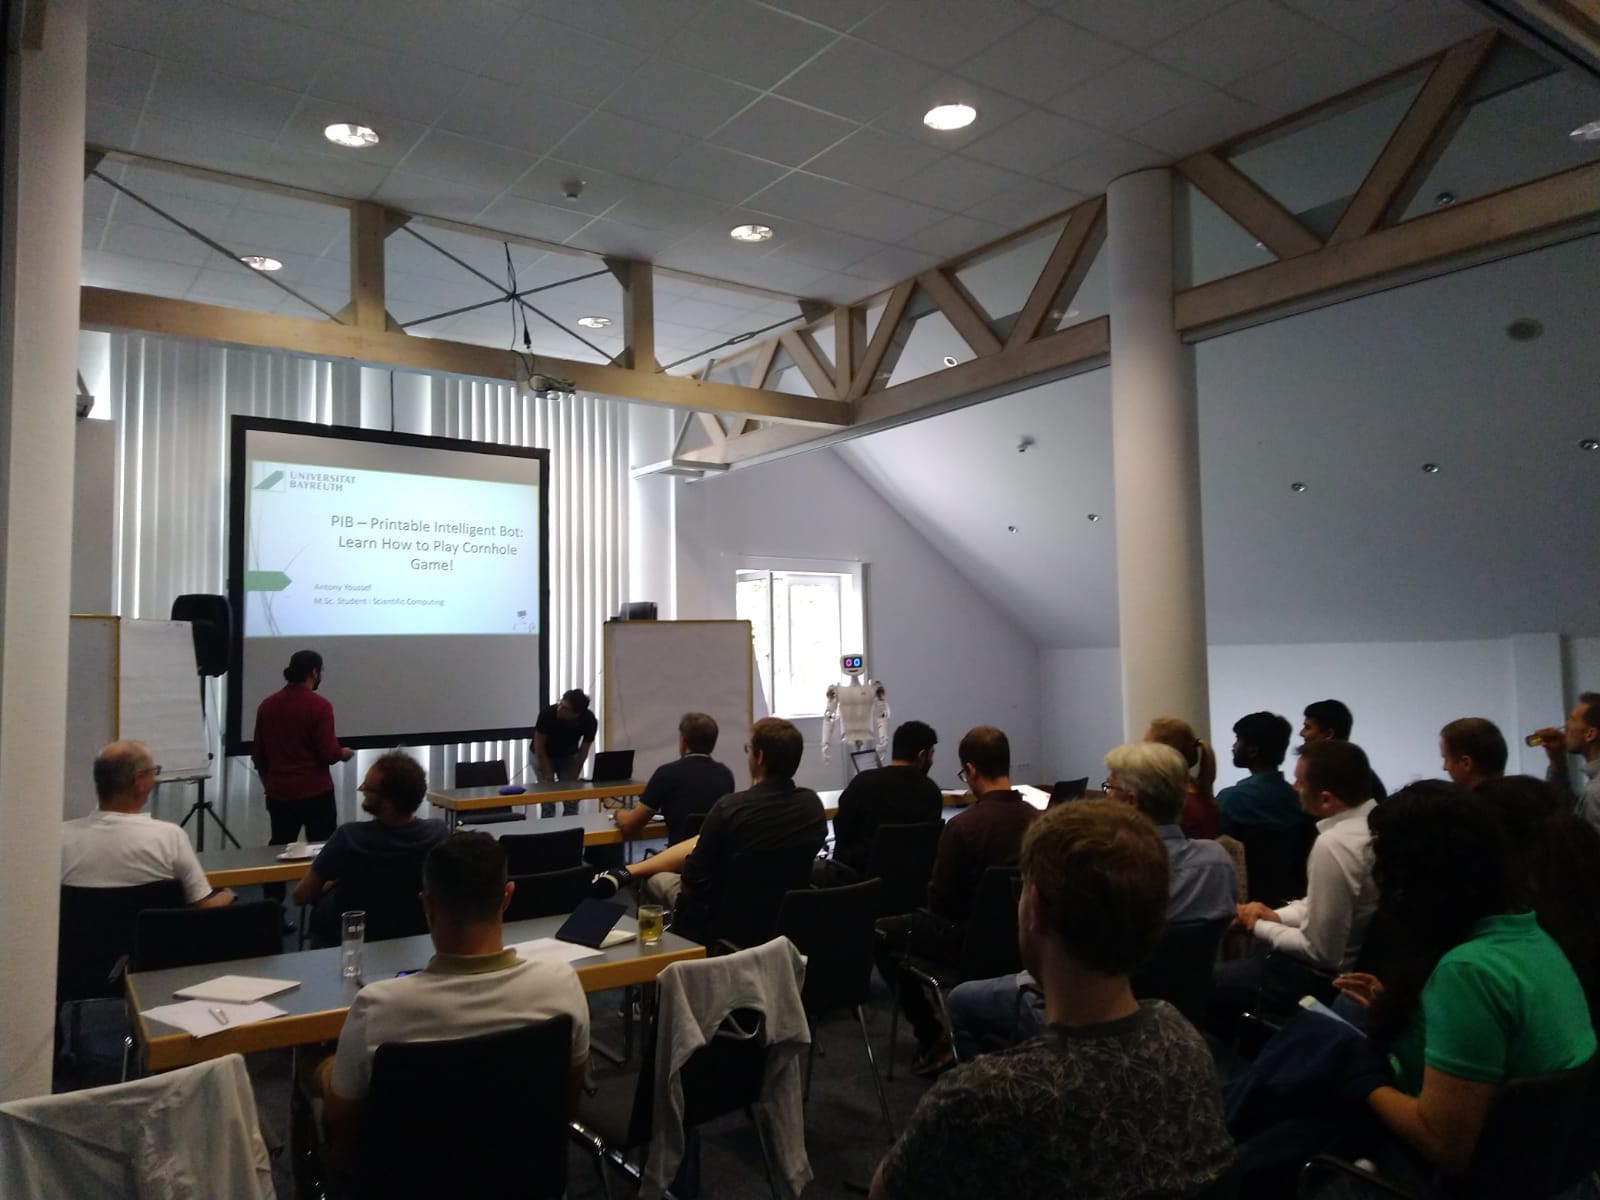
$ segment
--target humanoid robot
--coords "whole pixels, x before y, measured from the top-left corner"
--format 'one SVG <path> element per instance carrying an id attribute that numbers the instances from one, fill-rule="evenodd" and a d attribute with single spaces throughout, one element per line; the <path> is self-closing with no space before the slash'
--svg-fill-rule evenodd
<path id="1" fill-rule="evenodd" d="M 827 702 L 823 718 L 821 753 L 823 762 L 830 763 L 832 744 L 836 733 L 850 752 L 860 751 L 873 741 L 880 764 L 889 744 L 889 727 L 890 711 L 883 682 L 864 678 L 864 657 L 858 654 L 843 656 L 840 667 L 846 678 L 845 683 L 830 685 L 827 691 Z"/>

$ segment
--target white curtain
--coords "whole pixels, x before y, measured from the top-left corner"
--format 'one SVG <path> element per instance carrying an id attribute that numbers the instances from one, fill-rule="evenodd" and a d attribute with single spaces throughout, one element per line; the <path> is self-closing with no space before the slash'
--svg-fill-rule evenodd
<path id="1" fill-rule="evenodd" d="M 627 596 L 628 404 L 597 397 L 534 400 L 508 385 L 435 377 L 399 377 L 399 390 L 384 373 L 341 362 L 140 335 L 113 335 L 110 340 L 109 415 L 118 428 L 114 587 L 121 616 L 166 618 L 174 596 L 190 592 L 221 593 L 225 590 L 228 417 L 239 414 L 378 428 L 550 449 L 550 692 L 578 686 L 590 692 L 599 708 L 601 625 Z M 259 842 L 265 827 L 259 787 L 247 765 L 236 760 L 221 771 L 224 814 L 238 836 Z M 512 774 L 524 769 L 526 742 L 417 747 L 432 779 L 449 785 L 457 759 L 505 758 Z M 343 815 L 351 816 L 362 757 L 335 775 Z M 219 685 L 207 700 L 218 763 L 222 763 L 219 713 L 224 699 Z M 173 819 L 189 801 L 177 794 L 160 799 L 160 815 Z M 422 402 L 400 406 L 393 399 L 397 389 Z"/>

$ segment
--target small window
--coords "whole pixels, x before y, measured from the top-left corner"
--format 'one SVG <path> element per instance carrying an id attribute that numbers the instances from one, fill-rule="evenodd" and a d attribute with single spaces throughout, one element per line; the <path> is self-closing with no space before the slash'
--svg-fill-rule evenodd
<path id="1" fill-rule="evenodd" d="M 839 660 L 844 653 L 861 652 L 861 606 L 858 579 L 856 573 L 815 570 L 739 569 L 736 576 L 736 615 L 752 623 L 756 658 L 768 712 L 787 718 L 819 717 L 825 709 L 827 687 L 839 680 Z"/>

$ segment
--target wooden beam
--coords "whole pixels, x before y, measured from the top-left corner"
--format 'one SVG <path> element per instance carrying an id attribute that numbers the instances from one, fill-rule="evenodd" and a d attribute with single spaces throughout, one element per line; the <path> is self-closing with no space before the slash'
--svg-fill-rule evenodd
<path id="1" fill-rule="evenodd" d="M 1102 317 L 1036 339 L 1015 350 L 971 360 L 868 395 L 856 405 L 856 417 L 848 429 L 822 433 L 791 426 L 772 426 L 729 437 L 720 450 L 709 448 L 689 452 L 681 456 L 689 460 L 733 465 L 793 449 L 816 447 L 977 402 L 1028 384 L 1031 378 L 1087 367 L 1105 359 L 1109 352 L 1109 318 Z"/>
<path id="2" fill-rule="evenodd" d="M 281 350 L 292 353 L 402 369 L 516 381 L 525 361 L 510 350 L 354 327 L 327 321 L 255 312 L 85 286 L 81 292 L 81 323 L 88 328 L 123 329 Z M 813 398 L 614 366 L 538 355 L 536 364 L 543 373 L 572 380 L 578 390 L 662 405 L 721 412 L 767 420 L 836 427 L 849 424 L 849 405 L 827 398 Z"/>
<path id="3" fill-rule="evenodd" d="M 708 412 L 695 412 L 693 416 L 706 435 L 712 446 L 721 446 L 727 438 L 727 432 L 716 415 Z"/>
<path id="4" fill-rule="evenodd" d="M 980 357 L 999 353 L 1002 348 L 1001 343 L 976 305 L 954 278 L 942 269 L 936 268 L 920 274 L 916 280 L 975 354 Z"/>
<path id="5" fill-rule="evenodd" d="M 1475 252 L 1558 235 L 1564 230 L 1600 225 L 1600 163 L 1593 163 L 1428 214 L 1295 259 L 1268 265 L 1179 292 L 1174 298 L 1175 324 L 1181 332 L 1196 332 L 1228 322 L 1311 302 L 1321 295 L 1373 289 L 1430 265 L 1439 266 Z"/>
<path id="6" fill-rule="evenodd" d="M 653 269 L 650 263 L 629 260 L 623 290 L 625 364 L 636 371 L 653 372 L 658 370 L 655 348 L 654 329 Z"/>
<path id="7" fill-rule="evenodd" d="M 1492 30 L 1450 49 L 1441 57 L 1340 218 L 1328 240 L 1330 245 L 1352 241 L 1371 232 L 1392 212 L 1408 203 L 1448 134 L 1461 99 L 1498 38 Z"/>
<path id="8" fill-rule="evenodd" d="M 1177 163 L 1179 172 L 1281 260 L 1313 252 L 1321 247 L 1321 241 L 1279 202 L 1232 165 L 1211 152 L 1203 152 Z"/>
<path id="9" fill-rule="evenodd" d="M 852 379 L 847 399 L 856 399 L 865 393 L 884 358 L 895 335 L 915 286 L 914 279 L 900 282 L 890 293 L 877 326 Z"/>
<path id="10" fill-rule="evenodd" d="M 834 397 L 836 389 L 834 379 L 814 350 L 808 336 L 799 330 L 787 330 L 782 333 L 778 339 L 783 348 L 787 351 L 816 395 Z"/>
<path id="11" fill-rule="evenodd" d="M 361 329 L 384 330 L 389 326 L 386 311 L 385 243 L 390 227 L 386 210 L 379 204 L 369 201 L 358 201 L 352 205 L 350 219 L 350 270 L 351 284 L 350 323 Z"/>
<path id="12" fill-rule="evenodd" d="M 845 398 L 849 393 L 858 359 L 865 345 L 865 311 L 859 306 L 841 306 L 834 309 L 834 372 L 837 398 Z"/>
<path id="13" fill-rule="evenodd" d="M 1008 351 L 1034 338 L 1053 302 L 1069 285 L 1074 293 L 1080 285 L 1103 241 L 1105 229 L 1105 197 L 1097 197 L 1073 209 L 1009 334 L 1004 347 Z"/>
<path id="14" fill-rule="evenodd" d="M 779 347 L 779 339 L 773 338 L 761 344 L 753 350 L 751 375 L 745 386 L 764 389 Z"/>

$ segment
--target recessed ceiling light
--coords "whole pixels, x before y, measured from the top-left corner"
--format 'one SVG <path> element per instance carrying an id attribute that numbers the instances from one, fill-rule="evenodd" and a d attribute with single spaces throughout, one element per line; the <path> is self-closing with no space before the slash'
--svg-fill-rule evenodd
<path id="1" fill-rule="evenodd" d="M 280 270 L 283 265 L 281 261 L 268 256 L 252 254 L 240 256 L 239 261 L 253 269 L 264 272 L 274 272 Z"/>
<path id="2" fill-rule="evenodd" d="M 1422 471 L 1426 474 L 1438 474 L 1441 468 L 1439 464 L 1432 462 L 1427 462 L 1422 465 Z"/>
<path id="3" fill-rule="evenodd" d="M 947 367 L 953 367 L 958 365 L 958 360 L 953 356 L 947 355 L 943 357 L 943 364 Z"/>
<path id="4" fill-rule="evenodd" d="M 603 316 L 583 316 L 578 318 L 576 323 L 580 326 L 592 329 L 601 329 L 609 327 L 612 323 L 610 318 Z"/>
<path id="5" fill-rule="evenodd" d="M 1600 141 L 1600 119 L 1586 123 L 1571 131 L 1570 136 L 1572 140 L 1581 142 L 1590 141 Z"/>
<path id="6" fill-rule="evenodd" d="M 1434 201 L 1436 207 L 1447 207 L 1452 205 L 1456 202 L 1457 198 L 1456 194 L 1448 190 L 1443 190 L 1436 194 Z"/>
<path id="7" fill-rule="evenodd" d="M 1087 513 L 1086 518 L 1089 522 L 1094 523 L 1098 522 L 1100 518 L 1099 514 L 1095 513 Z"/>
<path id="8" fill-rule="evenodd" d="M 1015 525 L 1008 525 L 1006 530 L 1010 533 L 1014 534 L 1018 532 L 1018 527 Z"/>
<path id="9" fill-rule="evenodd" d="M 1588 451 L 1593 451 L 1600 450 L 1600 440 L 1593 438 L 1584 438 L 1578 443 L 1581 449 Z"/>
<path id="10" fill-rule="evenodd" d="M 365 149 L 375 145 L 381 140 L 379 134 L 371 127 L 350 123 L 334 123 L 325 127 L 324 135 L 327 140 L 344 147 L 355 149 Z"/>
<path id="11" fill-rule="evenodd" d="M 1511 340 L 1519 342 L 1531 342 L 1541 337 L 1544 331 L 1542 323 L 1532 317 L 1522 317 L 1514 320 L 1507 325 L 1505 329 L 1506 334 Z"/>
<path id="12" fill-rule="evenodd" d="M 1307 490 L 1307 483 L 1296 481 L 1290 484 L 1291 491 L 1298 493 L 1302 493 Z"/>
<path id="13" fill-rule="evenodd" d="M 773 231 L 770 227 L 759 224 L 743 224 L 733 227 L 730 231 L 730 237 L 737 241 L 755 243 L 770 240 L 773 236 Z"/>
<path id="14" fill-rule="evenodd" d="M 938 105 L 928 110 L 923 119 L 925 126 L 936 131 L 953 131 L 967 127 L 975 121 L 977 114 L 976 109 L 970 105 L 962 103 Z"/>
<path id="15" fill-rule="evenodd" d="M 1076 318 L 1081 315 L 1079 309 L 1069 307 L 1063 315 L 1063 319 L 1071 319 Z"/>

